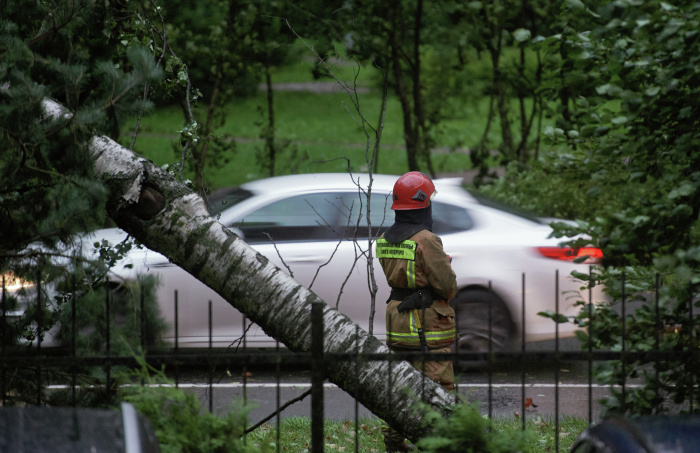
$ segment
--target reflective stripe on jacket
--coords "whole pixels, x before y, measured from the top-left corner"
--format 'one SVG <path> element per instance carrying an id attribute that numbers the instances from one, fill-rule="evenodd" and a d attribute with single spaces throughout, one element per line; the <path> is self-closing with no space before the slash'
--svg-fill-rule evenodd
<path id="1" fill-rule="evenodd" d="M 387 341 L 389 345 L 412 349 L 422 349 L 418 327 L 422 326 L 427 346 L 431 349 L 442 347 L 450 344 L 455 340 L 456 334 L 453 309 L 444 300 L 436 300 L 431 307 L 424 310 L 412 310 L 402 314 L 395 309 L 401 301 L 391 301 L 387 307 Z"/>
<path id="2" fill-rule="evenodd" d="M 421 349 L 418 327 L 422 326 L 427 346 L 432 349 L 451 344 L 455 340 L 456 334 L 453 308 L 446 302 L 456 296 L 456 278 L 450 264 L 449 258 L 444 252 L 440 238 L 428 230 L 422 230 L 401 243 L 391 243 L 382 238 L 378 239 L 376 245 L 376 255 L 379 259 L 389 285 L 395 288 L 423 288 L 430 287 L 437 298 L 433 300 L 432 305 L 425 309 L 400 313 L 395 309 L 401 301 L 393 300 L 388 302 L 386 319 L 387 335 L 387 343 L 392 346 L 414 349 Z"/>

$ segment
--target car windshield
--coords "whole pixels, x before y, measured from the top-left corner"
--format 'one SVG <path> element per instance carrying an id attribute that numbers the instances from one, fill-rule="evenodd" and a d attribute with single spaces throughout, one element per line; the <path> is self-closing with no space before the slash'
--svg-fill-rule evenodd
<path id="1" fill-rule="evenodd" d="M 206 197 L 207 206 L 211 216 L 215 217 L 225 210 L 243 201 L 252 197 L 253 193 L 248 190 L 236 187 L 228 187 L 213 191 L 210 195 Z"/>

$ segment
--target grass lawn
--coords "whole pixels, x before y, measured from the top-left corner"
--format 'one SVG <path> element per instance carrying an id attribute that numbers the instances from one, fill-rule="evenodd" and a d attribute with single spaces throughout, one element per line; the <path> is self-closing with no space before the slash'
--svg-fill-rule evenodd
<path id="1" fill-rule="evenodd" d="M 377 77 L 376 70 L 363 68 L 355 79 L 356 65 L 348 63 L 338 63 L 331 67 L 340 80 L 355 81 L 362 90 L 356 94 L 360 112 L 354 106 L 354 92 L 348 93 L 339 85 L 326 80 L 332 89 L 325 91 L 274 91 L 275 137 L 279 143 L 274 174 L 322 172 L 364 171 L 368 170 L 367 155 L 374 145 L 381 104 L 381 94 L 372 88 Z M 213 133 L 224 138 L 225 145 L 217 152 L 210 152 L 206 165 L 205 176 L 212 188 L 235 185 L 266 176 L 257 156 L 264 147 L 260 134 L 267 115 L 265 92 L 259 92 L 256 96 L 231 102 L 222 111 L 222 120 Z M 484 97 L 466 100 L 449 99 L 449 117 L 442 120 L 435 129 L 436 150 L 431 157 L 436 173 L 457 173 L 471 168 L 471 160 L 464 150 L 480 142 L 485 127 L 489 100 Z M 177 139 L 184 124 L 184 117 L 179 106 L 163 106 L 142 120 L 134 149 L 160 166 L 180 162 L 181 156 Z M 382 131 L 378 173 L 401 174 L 408 169 L 403 136 L 403 121 L 399 101 L 394 95 L 389 97 Z M 277 69 L 273 74 L 273 83 L 313 83 L 309 72 L 313 62 L 307 57 Z M 135 120 L 123 125 L 120 141 L 124 146 L 131 146 Z M 489 135 L 490 143 L 500 143 L 499 123 L 494 120 Z M 202 108 L 195 114 L 201 125 L 204 121 L 204 112 Z M 187 169 L 185 176 L 191 179 L 193 173 Z"/>
<path id="2" fill-rule="evenodd" d="M 355 452 L 358 444 L 357 452 L 380 453 L 385 451 L 380 427 L 382 422 L 376 418 L 367 418 L 356 421 L 326 421 L 324 428 L 325 452 Z M 246 437 L 246 443 L 253 446 L 261 452 L 292 451 L 297 452 L 310 451 L 311 443 L 311 420 L 307 417 L 292 417 L 281 420 L 279 433 L 275 426 L 270 424 L 264 425 Z M 552 419 L 534 418 L 526 420 L 526 428 L 530 448 L 528 452 L 556 452 L 555 421 Z M 558 442 L 559 452 L 569 451 L 579 434 L 589 426 L 584 419 L 564 417 L 559 420 Z M 512 416 L 512 418 L 497 418 L 493 419 L 495 429 L 500 432 L 516 432 L 522 430 L 522 420 Z"/>
<path id="3" fill-rule="evenodd" d="M 374 144 L 375 132 L 370 128 L 377 123 L 380 105 L 378 97 L 369 93 L 360 96 L 361 110 L 371 126 L 363 129 L 359 116 L 348 104 L 348 97 L 341 93 L 283 92 L 275 92 L 276 112 L 276 137 L 279 143 L 275 174 L 323 172 L 368 171 L 368 156 Z M 208 162 L 207 177 L 214 188 L 233 185 L 265 176 L 257 157 L 263 148 L 259 124 L 263 117 L 260 110 L 265 100 L 262 94 L 255 98 L 240 100 L 227 106 L 225 123 L 215 131 L 217 135 L 229 137 L 227 146 L 220 154 Z M 183 115 L 178 107 L 165 107 L 142 119 L 140 131 L 134 149 L 158 165 L 172 164 L 179 161 L 181 152 L 175 143 L 183 124 Z M 408 169 L 406 153 L 403 148 L 402 128 L 398 103 L 394 101 L 389 104 L 380 147 L 378 173 L 401 174 Z M 449 147 L 458 142 L 460 133 L 468 136 L 476 133 L 458 129 L 457 119 L 443 125 L 447 131 L 441 150 L 433 155 L 433 166 L 439 172 L 466 170 L 472 166 L 469 157 L 465 152 L 450 151 Z M 125 134 L 119 140 L 124 146 L 131 146 L 131 135 Z"/>

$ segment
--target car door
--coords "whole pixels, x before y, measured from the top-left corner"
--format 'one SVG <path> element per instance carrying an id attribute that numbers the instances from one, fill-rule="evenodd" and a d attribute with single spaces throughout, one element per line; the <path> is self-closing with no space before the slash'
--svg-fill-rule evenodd
<path id="1" fill-rule="evenodd" d="M 227 225 L 241 231 L 245 241 L 300 283 L 313 291 L 331 306 L 340 310 L 367 331 L 372 309 L 367 270 L 368 228 L 366 210 L 366 199 L 353 192 L 329 191 L 294 195 L 268 204 Z M 377 228 L 385 217 L 385 196 L 380 196 L 377 205 Z M 261 329 L 254 327 L 248 331 L 250 341 L 261 341 L 264 334 Z M 374 326 L 383 327 L 383 319 Z"/>

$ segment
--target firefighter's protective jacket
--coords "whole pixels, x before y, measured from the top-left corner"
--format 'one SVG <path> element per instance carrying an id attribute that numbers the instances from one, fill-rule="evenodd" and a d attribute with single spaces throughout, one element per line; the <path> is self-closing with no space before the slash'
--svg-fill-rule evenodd
<path id="1" fill-rule="evenodd" d="M 447 301 L 455 297 L 457 288 L 455 275 L 452 269 L 448 255 L 444 252 L 441 239 L 425 228 L 400 243 L 390 243 L 382 237 L 377 240 L 376 252 L 390 288 L 399 290 L 392 293 L 410 293 L 411 289 L 430 289 L 433 294 L 433 301 L 430 307 L 399 313 L 397 309 L 402 300 L 390 298 L 386 307 L 387 345 L 404 349 L 422 349 L 420 333 L 424 334 L 424 340 L 430 349 L 443 348 L 453 342 L 456 336 L 454 311 Z"/>

